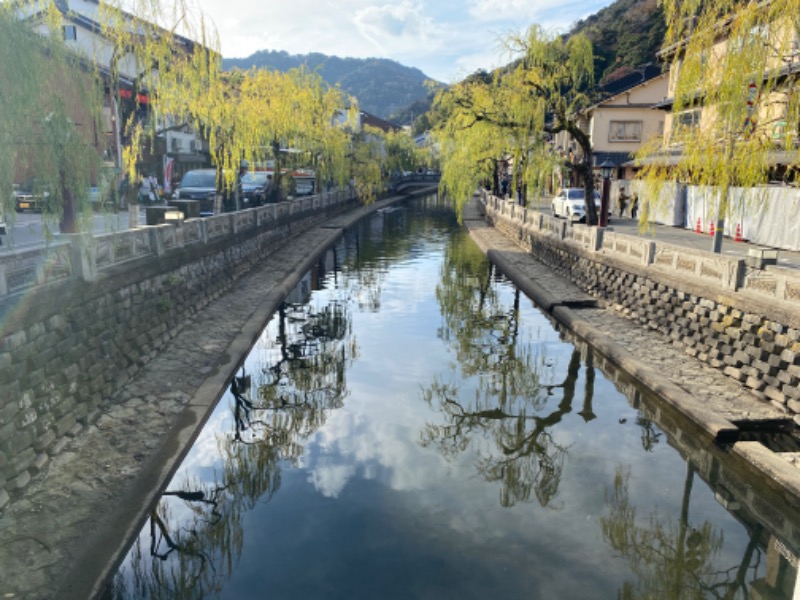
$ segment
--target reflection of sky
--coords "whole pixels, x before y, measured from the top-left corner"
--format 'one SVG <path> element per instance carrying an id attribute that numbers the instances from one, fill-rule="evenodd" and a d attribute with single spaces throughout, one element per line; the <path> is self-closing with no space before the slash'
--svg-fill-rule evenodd
<path id="1" fill-rule="evenodd" d="M 571 409 L 550 432 L 557 443 L 568 448 L 557 496 L 544 508 L 535 499 L 504 509 L 499 504 L 501 483 L 484 480 L 475 466 L 482 457 L 503 458 L 495 438 L 476 433 L 462 453 L 447 458 L 433 444 L 425 448 L 420 442 L 425 425 L 445 422 L 435 401 L 431 407 L 422 400 L 422 390 L 437 378 L 460 387 L 457 400 L 467 407 L 476 395 L 476 380 L 462 378 L 452 350 L 435 335 L 443 320 L 434 295 L 442 260 L 439 242 L 427 246 L 427 255 L 389 264 L 380 279 L 380 310 L 349 308 L 359 357 L 346 372 L 348 393 L 342 409 L 330 411 L 323 425 L 303 441 L 305 452 L 293 467 L 284 463 L 279 493 L 243 515 L 244 547 L 241 559 L 222 596 L 228 598 L 488 598 L 611 598 L 630 574 L 625 563 L 604 543 L 598 521 L 605 512 L 605 495 L 620 464 L 631 468 L 629 493 L 644 525 L 655 508 L 664 519 L 678 519 L 686 466 L 663 436 L 650 454 L 643 451 L 635 411 L 598 369 L 594 382 L 593 410 L 597 418 L 587 423 L 578 413 L 583 409 L 586 368 L 582 363 Z M 544 379 L 550 384 L 564 380 L 572 351 L 534 306 L 522 299 L 519 338 L 538 345 L 534 355 L 546 360 Z M 185 461 L 183 472 L 210 483 L 222 465 L 217 450 L 218 438 L 233 429 L 229 401 L 223 400 Z M 746 542 L 739 526 L 716 504 L 706 486 L 696 478 L 691 507 L 692 523 L 711 518 L 731 542 L 723 552 L 725 569 L 736 563 Z M 251 372 L 276 354 L 267 346 L 275 340 L 274 324 L 246 361 Z M 557 410 L 563 391 L 557 387 L 539 412 L 543 416 Z M 312 302 L 320 307 L 339 296 L 336 288 L 315 293 Z M 513 288 L 505 283 L 497 287 L 504 307 L 513 306 Z"/>

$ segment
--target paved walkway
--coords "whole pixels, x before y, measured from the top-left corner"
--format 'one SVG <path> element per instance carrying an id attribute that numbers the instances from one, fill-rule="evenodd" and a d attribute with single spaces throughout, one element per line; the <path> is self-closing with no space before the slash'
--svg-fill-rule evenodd
<path id="1" fill-rule="evenodd" d="M 266 259 L 238 285 L 192 318 L 156 359 L 152 359 L 121 392 L 109 400 L 108 408 L 98 421 L 79 433 L 25 492 L 24 497 L 9 504 L 0 514 L 0 598 L 29 599 L 88 599 L 125 550 L 120 544 L 138 530 L 154 497 L 167 480 L 244 355 L 286 293 L 311 265 L 309 255 L 333 242 L 342 228 L 392 201 L 384 201 L 356 211 L 298 236 Z M 658 333 L 645 330 L 611 310 L 592 308 L 559 308 L 552 313 L 648 386 L 693 412 L 714 431 L 725 427 L 725 420 L 775 418 L 776 408 L 757 400 L 734 381 L 688 357 Z M 580 303 L 588 298 L 586 294 L 539 263 L 482 221 L 472 204 L 463 221 L 479 244 L 519 277 L 528 295 L 545 291 L 560 302 Z M 666 234 L 695 243 L 710 242 L 709 238 L 664 227 Z M 633 221 L 615 220 L 614 228 L 636 230 Z M 647 363 L 640 360 L 643 347 L 647 349 Z M 731 249 L 746 254 L 746 244 Z M 660 228 L 655 235 L 663 240 Z"/>
<path id="2" fill-rule="evenodd" d="M 705 251 L 711 251 L 713 238 L 708 234 L 698 234 L 691 230 L 675 227 L 656 225 L 644 232 L 640 231 L 638 221 L 629 217 L 619 217 L 613 215 L 608 228 L 622 234 L 647 237 L 668 243 Z M 746 257 L 750 249 L 765 247 L 747 242 L 735 242 L 732 238 L 724 237 L 722 244 L 722 254 L 730 256 Z M 778 257 L 778 266 L 800 269 L 800 251 L 779 250 Z M 534 205 L 530 207 L 550 215 L 550 200 L 546 199 L 538 205 Z"/>

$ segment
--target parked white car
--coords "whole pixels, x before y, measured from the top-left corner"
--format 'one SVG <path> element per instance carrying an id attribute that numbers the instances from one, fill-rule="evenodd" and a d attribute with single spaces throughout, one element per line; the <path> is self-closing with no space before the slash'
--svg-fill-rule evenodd
<path id="1" fill-rule="evenodd" d="M 552 211 L 554 216 L 558 217 L 562 217 L 574 222 L 584 222 L 586 218 L 585 201 L 584 203 L 585 192 L 583 188 L 561 188 L 555 195 L 552 202 Z M 595 190 L 594 195 L 595 204 L 599 213 L 600 207 L 600 194 Z"/>

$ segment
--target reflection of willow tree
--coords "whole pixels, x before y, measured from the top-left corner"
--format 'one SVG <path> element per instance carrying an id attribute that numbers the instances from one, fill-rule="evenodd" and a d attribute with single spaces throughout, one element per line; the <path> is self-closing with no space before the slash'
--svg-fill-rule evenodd
<path id="1" fill-rule="evenodd" d="M 220 591 L 234 569 L 241 553 L 244 536 L 241 516 L 258 502 L 268 501 L 280 486 L 280 448 L 268 442 L 246 445 L 236 442 L 231 437 L 220 444 L 225 460 L 213 484 L 186 476 L 182 481 L 173 483 L 149 518 L 147 540 L 140 536 L 132 548 L 130 559 L 133 576 L 125 583 L 116 580 L 114 598 L 198 599 L 211 597 Z"/>
<path id="2" fill-rule="evenodd" d="M 457 386 L 435 381 L 423 391 L 423 398 L 432 406 L 436 405 L 445 418 L 445 424 L 428 424 L 422 434 L 422 445 L 436 445 L 445 456 L 454 457 L 466 449 L 474 436 L 491 437 L 498 452 L 489 452 L 479 459 L 477 467 L 482 476 L 489 481 L 502 483 L 501 504 L 505 506 L 528 501 L 533 493 L 542 506 L 550 505 L 557 493 L 568 448 L 555 441 L 552 429 L 572 408 L 581 363 L 579 353 L 574 350 L 564 381 L 559 384 L 547 384 L 541 380 L 545 361 L 533 352 L 534 344 L 519 340 L 519 290 L 515 291 L 512 306 L 505 306 L 493 283 L 491 265 L 466 236 L 459 236 L 447 250 L 437 294 L 444 321 L 439 336 L 453 345 L 462 376 L 477 378 L 477 388 L 473 398 L 465 401 Z M 595 417 L 591 407 L 594 377 L 590 366 L 587 370 L 584 406 L 580 414 L 588 421 Z M 549 401 L 559 390 L 562 398 L 555 409 L 548 411 Z"/>
<path id="3" fill-rule="evenodd" d="M 296 460 L 303 452 L 303 442 L 321 426 L 332 409 L 341 407 L 347 392 L 345 371 L 356 355 L 355 342 L 350 339 L 350 320 L 344 305 L 334 302 L 316 312 L 306 305 L 283 305 L 276 318 L 277 335 L 272 348 L 260 348 L 262 356 L 268 354 L 273 359 L 262 364 L 255 374 L 234 378 L 231 384 L 235 427 L 232 432 L 218 435 L 217 444 L 222 462 L 211 483 L 187 475 L 181 482 L 174 482 L 149 519 L 149 541 L 139 537 L 131 553 L 132 576 L 128 582 L 116 581 L 115 598 L 205 598 L 217 594 L 236 566 L 244 542 L 243 514 L 257 503 L 267 502 L 279 489 L 281 482 L 281 460 Z"/>
<path id="4" fill-rule="evenodd" d="M 247 418 L 238 426 L 240 438 L 248 428 L 250 437 L 259 438 L 264 430 L 274 436 L 282 432 L 285 439 L 273 440 L 281 445 L 283 458 L 298 458 L 303 449 L 299 442 L 324 424 L 327 415 L 332 409 L 340 408 L 347 393 L 346 370 L 357 356 L 357 345 L 351 335 L 351 323 L 346 304 L 334 301 L 315 313 L 309 305 L 281 305 L 277 316 L 276 357 L 261 367 L 254 377 L 259 399 L 257 404 L 249 404 Z M 268 414 L 269 418 L 260 417 L 255 421 L 251 413 L 258 415 Z"/>
<path id="5" fill-rule="evenodd" d="M 603 535 L 609 546 L 621 556 L 628 559 L 631 569 L 637 578 L 636 582 L 626 582 L 617 597 L 627 600 L 656 598 L 674 600 L 693 598 L 717 598 L 731 600 L 737 597 L 749 597 L 747 587 L 747 573 L 758 550 L 759 526 L 750 531 L 750 539 L 739 564 L 727 569 L 717 569 L 712 561 L 719 554 L 723 544 L 723 534 L 715 531 L 707 520 L 695 528 L 690 524 L 689 507 L 695 472 L 691 464 L 687 463 L 687 475 L 685 481 L 680 514 L 678 523 L 653 513 L 645 524 L 637 523 L 636 508 L 631 505 L 628 492 L 630 472 L 618 467 L 615 475 L 613 491 L 607 492 L 608 514 L 600 519 Z"/>

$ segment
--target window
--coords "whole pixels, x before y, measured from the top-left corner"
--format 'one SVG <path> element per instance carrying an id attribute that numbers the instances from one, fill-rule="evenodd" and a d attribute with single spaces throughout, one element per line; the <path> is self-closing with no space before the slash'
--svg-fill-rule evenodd
<path id="1" fill-rule="evenodd" d="M 64 25 L 63 28 L 63 39 L 66 41 L 75 41 L 77 38 L 77 31 L 75 25 Z"/>
<path id="2" fill-rule="evenodd" d="M 641 141 L 642 127 L 642 121 L 610 121 L 609 142 L 637 142 Z"/>
<path id="3" fill-rule="evenodd" d="M 682 112 L 677 115 L 676 124 L 677 128 L 682 129 L 695 128 L 699 126 L 701 111 L 698 109 L 691 110 Z"/>
<path id="4" fill-rule="evenodd" d="M 688 135 L 690 131 L 699 127 L 701 116 L 701 109 L 698 108 L 677 113 L 673 117 L 671 135 L 671 144 L 681 144 L 685 135 Z"/>

